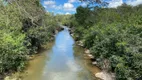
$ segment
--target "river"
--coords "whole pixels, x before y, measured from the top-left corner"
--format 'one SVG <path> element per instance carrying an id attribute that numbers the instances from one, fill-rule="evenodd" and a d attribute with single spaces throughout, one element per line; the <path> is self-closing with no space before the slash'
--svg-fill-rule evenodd
<path id="1" fill-rule="evenodd" d="M 94 78 L 87 68 L 82 65 L 84 64 L 82 60 L 80 60 L 80 57 L 75 55 L 74 48 L 74 43 L 75 43 L 73 39 L 69 33 L 68 29 L 64 29 L 57 34 L 55 38 L 55 42 L 51 50 L 49 51 L 45 51 L 38 57 L 34 60 L 30 61 L 29 66 L 27 70 L 28 74 L 24 79 L 25 80 L 94 80 Z"/>

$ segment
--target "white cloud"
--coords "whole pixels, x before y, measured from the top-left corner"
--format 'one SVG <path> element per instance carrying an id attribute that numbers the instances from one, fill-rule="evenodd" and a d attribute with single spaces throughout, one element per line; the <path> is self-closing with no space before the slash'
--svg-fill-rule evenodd
<path id="1" fill-rule="evenodd" d="M 55 8 L 56 6 L 56 2 L 54 1 L 44 1 L 44 3 L 43 3 L 45 8 Z"/>
<path id="2" fill-rule="evenodd" d="M 87 3 L 83 2 L 81 5 L 81 6 L 86 7 L 87 5 Z"/>
<path id="3" fill-rule="evenodd" d="M 64 13 L 67 15 L 70 15 L 70 13 L 68 12 Z"/>
<path id="4" fill-rule="evenodd" d="M 73 4 L 69 3 L 64 3 L 63 7 L 65 11 L 75 11 L 75 8 Z"/>
<path id="5" fill-rule="evenodd" d="M 112 0 L 107 2 L 109 3 L 108 7 L 111 8 L 115 8 L 122 5 L 123 4 L 123 0 Z"/>
<path id="6" fill-rule="evenodd" d="M 56 2 L 54 1 L 44 1 L 43 6 L 44 4 L 44 8 L 49 9 L 49 8 L 52 9 L 60 10 L 64 7 L 61 5 L 56 5 Z"/>
<path id="7" fill-rule="evenodd" d="M 125 2 L 129 5 L 136 6 L 140 4 L 142 4 L 142 0 L 128 0 Z"/>
<path id="8" fill-rule="evenodd" d="M 64 5 L 56 5 L 56 2 L 54 1 L 44 1 L 44 6 L 46 9 L 50 9 L 48 8 L 53 9 L 59 10 L 70 11 L 75 11 L 75 8 L 73 4 L 71 3 L 70 4 L 69 2 L 73 2 L 78 1 L 76 0 L 69 0 L 68 4 L 67 2 L 66 4 L 65 2 Z"/>
<path id="9" fill-rule="evenodd" d="M 74 8 L 74 5 L 70 3 L 65 3 L 64 6 L 64 8 L 69 9 L 70 8 Z"/>
<path id="10" fill-rule="evenodd" d="M 123 0 L 112 0 L 107 2 L 109 3 L 108 7 L 111 8 L 117 8 L 117 7 L 122 5 L 124 3 Z M 142 4 L 142 0 L 126 0 L 126 2 L 125 0 L 126 4 L 130 5 L 135 6 Z"/>
<path id="11" fill-rule="evenodd" d="M 47 8 L 47 6 L 42 6 L 45 8 Z"/>
<path id="12" fill-rule="evenodd" d="M 69 4 L 70 3 L 78 2 L 78 0 L 68 0 Z"/>
<path id="13" fill-rule="evenodd" d="M 43 2 L 43 7 L 47 10 L 60 11 L 55 13 L 59 14 L 63 14 L 63 13 L 66 14 L 71 14 L 68 12 L 74 12 L 76 9 L 74 5 L 72 4 L 75 2 L 80 1 L 78 0 L 68 0 L 68 2 L 63 4 L 57 5 L 56 1 L 54 0 L 47 0 Z M 62 13 L 60 13 L 61 11 Z M 67 13 L 64 13 L 65 12 Z"/>
<path id="14" fill-rule="evenodd" d="M 55 5 L 55 1 L 44 1 L 44 4 L 47 5 Z"/>

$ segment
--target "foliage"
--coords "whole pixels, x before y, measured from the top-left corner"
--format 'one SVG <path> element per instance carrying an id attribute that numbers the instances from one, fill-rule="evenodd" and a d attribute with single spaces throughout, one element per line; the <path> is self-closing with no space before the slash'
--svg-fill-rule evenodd
<path id="1" fill-rule="evenodd" d="M 28 55 L 31 54 L 36 53 L 36 52 L 41 46 L 41 45 L 46 43 L 47 42 L 51 41 L 52 34 L 53 29 L 55 29 L 56 28 L 51 26 L 55 26 L 52 20 L 53 17 L 54 16 L 49 13 L 46 13 L 44 9 L 41 5 L 39 0 L 8 0 L 7 5 L 3 4 L 2 0 L 0 0 L 0 41 L 0 74 L 4 74 L 5 72 L 21 70 L 25 67 Z"/>
<path id="2" fill-rule="evenodd" d="M 141 17 L 142 11 L 142 5 L 136 6 L 137 7 L 132 7 L 128 5 L 125 4 L 117 8 L 104 8 L 96 7 L 92 8 L 80 7 L 77 8 L 77 12 L 75 15 L 76 21 L 78 22 L 76 27 L 75 28 L 75 34 L 77 35 L 81 35 L 79 39 L 80 41 L 81 39 L 84 43 L 84 47 L 89 48 L 95 57 L 98 62 L 100 67 L 103 67 L 102 61 L 106 60 L 105 59 L 109 60 L 110 64 L 110 70 L 115 72 L 116 74 L 116 79 L 119 80 L 134 80 L 142 75 L 142 15 Z"/>
<path id="3" fill-rule="evenodd" d="M 68 14 L 66 15 L 60 14 L 56 14 L 55 17 L 55 21 L 58 22 L 58 25 L 63 24 L 61 25 L 72 26 L 71 23 L 72 19 L 71 21 L 72 15 Z"/>

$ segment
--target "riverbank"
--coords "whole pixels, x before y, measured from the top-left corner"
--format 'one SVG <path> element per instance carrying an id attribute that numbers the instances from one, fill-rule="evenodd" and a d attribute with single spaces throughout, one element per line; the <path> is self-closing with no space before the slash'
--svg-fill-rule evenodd
<path id="1" fill-rule="evenodd" d="M 91 73 L 95 80 L 101 80 L 95 76 L 96 73 L 100 73 L 101 71 L 101 69 L 96 66 L 92 65 L 92 61 L 91 61 L 89 56 L 88 58 L 88 54 L 87 56 L 85 52 L 84 53 L 85 49 L 77 45 L 74 47 L 75 52 L 75 56 L 79 56 L 81 61 L 79 62 L 85 63 L 83 65 L 86 69 L 87 67 L 87 70 Z M 81 65 L 82 65 L 82 64 L 81 63 Z"/>
<path id="2" fill-rule="evenodd" d="M 96 79 L 94 80 L 98 79 L 96 80 L 101 80 L 99 79 L 104 80 L 115 80 L 115 74 L 111 72 L 109 72 L 98 67 L 98 63 L 96 62 L 94 57 L 91 53 L 89 49 L 82 48 L 84 47 L 84 46 L 82 41 L 77 41 L 76 43 L 79 49 L 76 49 L 82 51 L 80 52 L 83 56 L 84 60 L 84 64 L 85 62 L 86 66 L 88 69 L 93 75 Z M 78 52 L 80 51 L 75 51 Z"/>
<path id="3" fill-rule="evenodd" d="M 29 57 L 29 61 L 28 64 L 29 64 L 23 72 L 18 72 L 14 73 L 11 75 L 7 76 L 4 80 L 40 80 L 40 76 L 42 76 L 38 74 L 42 74 L 43 69 L 42 71 L 43 67 L 44 69 L 44 65 L 46 62 L 45 58 L 46 59 L 51 59 L 49 58 L 50 52 L 49 50 L 52 48 L 53 44 L 53 41 L 52 43 L 50 43 L 47 45 L 43 45 L 43 48 L 40 50 L 39 51 L 36 55 L 33 55 Z M 79 46 L 78 47 L 75 43 L 74 48 L 74 53 L 75 59 L 79 65 L 80 65 L 89 71 L 89 72 L 93 75 L 89 77 L 92 77 L 92 80 L 99 80 L 101 79 L 108 80 L 108 79 L 106 79 L 102 78 L 104 77 L 99 75 L 105 75 L 103 74 L 102 74 L 102 70 L 97 67 L 98 66 L 93 65 L 91 60 L 87 53 L 85 53 L 85 49 Z M 95 75 L 98 74 L 98 76 Z M 97 78 L 99 76 L 101 77 Z M 111 80 L 113 79 L 109 79 L 109 80 Z M 49 55 L 46 54 L 48 53 Z"/>
<path id="4" fill-rule="evenodd" d="M 49 51 L 52 47 L 53 46 L 53 42 L 49 42 L 51 43 L 47 43 L 46 45 L 42 45 L 42 47 L 38 52 L 37 54 L 31 55 L 28 57 L 28 64 L 25 69 L 21 72 L 15 72 L 12 74 L 7 75 L 4 79 L 5 80 L 26 80 L 26 76 L 27 77 L 33 74 L 36 75 L 36 73 L 33 73 L 37 71 L 37 72 L 41 71 L 37 68 L 40 67 L 44 67 L 42 65 L 45 63 L 41 61 L 44 61 L 45 57 L 47 57 L 45 53 L 49 52 Z"/>
<path id="5" fill-rule="evenodd" d="M 48 46 L 44 45 L 44 48 L 38 52 L 38 54 L 32 56 L 29 61 L 28 64 L 29 64 L 23 72 L 18 72 L 14 73 L 11 75 L 7 76 L 4 80 L 40 80 L 39 78 L 41 77 L 38 77 L 42 75 L 39 75 L 41 73 L 42 74 L 42 70 L 44 66 L 46 60 L 44 59 L 50 59 L 49 56 L 45 55 L 47 54 L 47 51 L 50 56 L 50 51 L 48 51 L 52 48 L 53 44 L 54 43 L 50 43 Z M 101 71 L 99 68 L 92 65 L 91 66 L 91 61 L 85 57 L 84 53 L 84 49 L 80 47 L 75 45 L 74 48 L 74 52 L 75 58 L 77 62 L 80 65 L 85 68 L 90 72 L 92 73 L 92 76 L 89 77 L 94 77 L 95 80 L 100 80 L 95 78 L 93 73 L 97 73 Z"/>

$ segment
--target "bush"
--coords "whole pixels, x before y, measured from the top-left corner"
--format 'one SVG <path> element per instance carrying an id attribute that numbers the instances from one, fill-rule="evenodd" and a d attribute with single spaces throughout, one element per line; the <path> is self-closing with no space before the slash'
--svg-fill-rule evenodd
<path id="1" fill-rule="evenodd" d="M 110 64 L 110 69 L 111 71 L 116 73 L 116 79 L 119 80 L 130 80 L 128 79 L 134 80 L 142 75 L 142 25 L 141 21 L 142 15 L 141 17 L 142 11 L 142 7 L 141 5 L 134 7 L 133 7 L 126 5 L 122 5 L 116 9 L 112 8 L 103 8 L 95 7 L 94 9 L 92 8 L 90 9 L 90 13 L 87 14 L 90 16 L 86 16 L 83 21 L 82 19 L 81 21 L 80 16 L 75 16 L 79 26 L 76 26 L 75 33 L 77 36 L 80 32 L 81 34 L 80 38 L 84 43 L 84 47 L 85 47 L 91 50 L 91 52 L 95 57 L 99 64 L 98 64 L 102 69 L 104 65 L 103 61 L 105 60 L 109 60 Z M 78 10 L 76 14 L 77 15 L 83 15 L 83 13 L 79 13 L 80 9 L 76 9 Z M 86 11 L 85 8 L 81 8 L 81 10 Z M 86 28 L 86 24 L 87 25 L 89 24 L 88 28 Z M 85 23 L 84 21 L 88 22 L 90 23 Z M 79 24 L 83 22 L 85 24 Z M 84 16 L 86 14 L 85 12 Z M 133 10 L 133 14 L 132 12 Z"/>
<path id="2" fill-rule="evenodd" d="M 4 2 L 0 2 L 0 43 L 0 74 L 4 74 L 6 72 L 23 70 L 27 62 L 27 57 L 30 54 L 36 53 L 39 48 L 40 48 L 42 44 L 44 44 L 49 41 L 52 36 L 52 29 L 53 31 L 55 27 L 51 27 L 55 24 L 54 23 L 50 23 L 51 21 L 52 15 L 47 15 L 44 9 L 41 5 L 39 0 L 13 0 L 15 1 L 5 2 L 8 4 L 6 5 L 1 4 Z"/>

